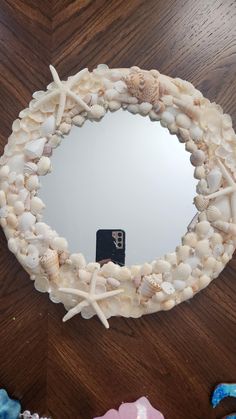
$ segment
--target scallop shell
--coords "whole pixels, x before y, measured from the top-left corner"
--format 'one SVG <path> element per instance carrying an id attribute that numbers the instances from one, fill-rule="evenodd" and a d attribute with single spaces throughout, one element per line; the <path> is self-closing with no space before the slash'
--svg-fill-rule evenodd
<path id="1" fill-rule="evenodd" d="M 131 95 L 135 97 L 141 102 L 148 102 L 154 105 L 157 104 L 160 96 L 160 90 L 159 79 L 155 78 L 150 74 L 141 71 L 137 71 L 128 75 L 124 80 L 127 86 L 128 90 Z"/>
<path id="2" fill-rule="evenodd" d="M 40 214 L 45 207 L 45 204 L 43 202 L 39 197 L 35 196 L 31 199 L 30 206 L 30 208 L 31 212 L 35 215 Z"/>
<path id="3" fill-rule="evenodd" d="M 202 195 L 197 195 L 194 199 L 194 203 L 196 207 L 199 211 L 203 211 L 208 207 L 209 203 L 209 199 L 206 197 Z"/>
<path id="4" fill-rule="evenodd" d="M 177 256 L 179 262 L 184 262 L 189 256 L 190 255 L 191 247 L 187 245 L 181 245 L 176 248 L 176 252 Z"/>
<path id="5" fill-rule="evenodd" d="M 207 181 L 210 194 L 216 191 L 220 188 L 222 180 L 222 175 L 221 171 L 217 168 L 213 168 L 209 173 L 207 176 Z"/>
<path id="6" fill-rule="evenodd" d="M 170 295 L 174 294 L 175 293 L 175 289 L 173 285 L 169 282 L 165 281 L 163 282 L 162 282 L 160 286 L 162 290 L 165 294 Z"/>
<path id="7" fill-rule="evenodd" d="M 57 252 L 54 250 L 48 249 L 46 253 L 40 258 L 40 264 L 47 274 L 50 280 L 56 283 L 58 282 L 59 278 L 59 260 Z"/>
<path id="8" fill-rule="evenodd" d="M 211 222 L 216 221 L 220 219 L 222 215 L 220 209 L 215 206 L 212 205 L 207 208 L 206 213 L 208 221 L 210 221 Z"/>
<path id="9" fill-rule="evenodd" d="M 189 276 L 191 273 L 191 269 L 190 265 L 184 263 L 180 263 L 177 267 L 173 272 L 173 280 L 178 280 L 178 279 L 182 280 L 186 280 Z"/>
<path id="10" fill-rule="evenodd" d="M 199 179 L 204 179 L 205 177 L 205 170 L 204 166 L 197 166 L 194 171 L 194 176 L 195 178 L 201 180 Z"/>
<path id="11" fill-rule="evenodd" d="M 147 276 L 143 277 L 142 281 L 138 289 L 138 293 L 141 294 L 141 302 L 147 301 L 150 298 L 157 292 L 161 291 L 160 283 L 159 285 L 160 280 L 158 275 L 150 275 L 152 276 Z"/>
<path id="12" fill-rule="evenodd" d="M 161 259 L 160 259 L 156 261 L 153 267 L 154 271 L 154 272 L 159 273 L 169 272 L 171 269 L 171 265 L 168 261 Z"/>
<path id="13" fill-rule="evenodd" d="M 199 241 L 198 240 L 197 246 L 196 244 L 195 251 L 196 255 L 200 258 L 209 256 L 211 254 L 211 250 L 209 245 L 209 241 L 208 239 L 204 239 Z"/>

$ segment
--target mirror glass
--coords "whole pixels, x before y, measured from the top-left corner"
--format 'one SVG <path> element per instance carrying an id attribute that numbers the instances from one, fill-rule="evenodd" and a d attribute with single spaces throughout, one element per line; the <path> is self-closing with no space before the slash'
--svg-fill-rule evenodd
<path id="1" fill-rule="evenodd" d="M 60 146 L 54 152 L 52 158 L 53 172 L 41 179 L 42 186 L 39 195 L 47 205 L 42 219 L 68 241 L 70 253 L 82 252 L 89 263 L 96 259 L 96 230 L 112 230 L 116 237 L 119 231 L 122 238 L 125 231 L 126 253 L 124 263 L 128 265 L 146 262 L 173 250 L 180 244 L 182 235 L 186 232 L 189 223 L 197 212 L 192 202 L 195 195 L 196 181 L 193 176 L 193 168 L 183 144 L 158 122 L 152 122 L 149 118 L 131 114 L 126 111 L 120 110 L 114 113 L 108 113 L 99 123 L 86 121 L 82 128 L 73 127 L 69 135 L 65 137 Z M 104 243 L 106 232 L 99 232 L 98 237 L 98 246 L 100 250 L 106 246 Z"/>

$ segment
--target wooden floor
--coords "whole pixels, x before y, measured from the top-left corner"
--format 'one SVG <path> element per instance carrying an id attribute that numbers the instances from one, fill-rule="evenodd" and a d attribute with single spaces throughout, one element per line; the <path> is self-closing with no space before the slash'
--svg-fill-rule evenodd
<path id="1" fill-rule="evenodd" d="M 89 419 L 102 414 L 111 407 L 118 407 L 122 401 L 131 401 L 146 394 L 152 403 L 164 413 L 167 419 L 214 419 L 236 410 L 235 402 L 230 399 L 214 412 L 209 403 L 209 397 L 214 386 L 220 381 L 236 381 L 236 298 L 236 260 L 231 261 L 219 278 L 189 303 L 184 303 L 172 311 L 148 316 L 138 320 L 110 319 L 111 330 L 106 331 L 96 318 L 86 322 L 77 317 L 62 325 L 63 306 L 50 303 L 47 296 L 36 292 L 31 281 L 7 249 L 5 237 L 0 230 L 0 387 L 5 387 L 11 395 L 21 400 L 23 408 L 49 415 L 56 419 Z M 234 119 L 236 126 L 236 0 L 50 0 L 0 0 L 0 154 L 11 131 L 12 122 L 29 101 L 33 92 L 44 88 L 51 79 L 47 65 L 54 64 L 63 78 L 87 66 L 91 69 L 99 63 L 106 63 L 112 67 L 128 67 L 134 65 L 149 69 L 157 68 L 160 72 L 190 80 L 210 99 L 219 103 Z"/>

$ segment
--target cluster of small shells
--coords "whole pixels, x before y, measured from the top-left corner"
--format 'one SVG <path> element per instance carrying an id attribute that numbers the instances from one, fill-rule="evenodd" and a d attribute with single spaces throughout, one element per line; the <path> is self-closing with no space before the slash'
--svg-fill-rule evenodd
<path id="1" fill-rule="evenodd" d="M 218 276 L 231 257 L 235 248 L 236 226 L 236 196 L 234 192 L 217 196 L 217 192 L 229 187 L 224 171 L 236 180 L 236 136 L 232 126 L 231 118 L 223 113 L 221 108 L 208 100 L 188 82 L 164 76 L 156 70 L 145 71 L 135 67 L 128 69 L 110 69 L 105 65 L 100 65 L 94 70 L 85 72 L 82 78 L 73 87 L 73 92 L 81 97 L 89 107 L 90 111 L 85 110 L 69 96 L 66 101 L 64 112 L 60 124 L 56 127 L 56 115 L 59 103 L 58 95 L 37 107 L 37 102 L 48 93 L 42 91 L 34 93 L 28 108 L 19 113 L 19 118 L 12 124 L 12 131 L 0 162 L 0 222 L 8 241 L 8 246 L 29 274 L 37 290 L 49 293 L 52 302 L 62 302 L 67 310 L 79 302 L 75 297 L 58 292 L 59 287 L 70 287 L 88 290 L 93 271 L 98 268 L 97 293 L 118 288 L 122 285 L 124 293 L 100 303 L 107 318 L 116 315 L 136 317 L 161 310 L 169 310 L 179 303 L 191 298 Z M 115 111 L 121 108 L 125 109 L 134 114 L 138 113 L 160 123 L 179 138 L 191 154 L 190 161 L 195 168 L 194 175 L 199 181 L 197 187 L 197 195 L 194 200 L 198 213 L 188 227 L 188 231 L 175 251 L 148 263 L 127 267 L 121 267 L 111 262 L 101 266 L 97 263 L 87 263 L 82 253 L 70 254 L 67 241 L 43 221 L 44 202 L 36 195 L 40 185 L 40 177 L 52 171 L 50 156 L 73 125 L 81 127 L 86 119 L 100 120 L 108 110 Z M 81 315 L 86 318 L 91 317 L 85 309 Z M 55 87 L 51 82 L 47 92 L 52 92 Z"/>

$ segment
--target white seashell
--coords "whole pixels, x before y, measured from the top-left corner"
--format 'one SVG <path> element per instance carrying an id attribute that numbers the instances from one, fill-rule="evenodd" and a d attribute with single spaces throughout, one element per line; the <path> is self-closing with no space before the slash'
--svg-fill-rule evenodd
<path id="1" fill-rule="evenodd" d="M 24 152 L 27 159 L 30 160 L 36 159 L 41 157 L 43 153 L 44 147 L 47 140 L 46 138 L 39 138 L 39 139 L 31 141 L 26 144 L 24 148 Z"/>
<path id="2" fill-rule="evenodd" d="M 213 227 L 217 228 L 218 230 L 222 231 L 227 234 L 229 234 L 235 236 L 236 234 L 236 224 L 232 223 L 229 223 L 224 221 L 218 220 L 219 221 L 212 222 Z"/>
<path id="3" fill-rule="evenodd" d="M 112 262 L 109 262 L 105 264 L 101 267 L 101 272 L 104 277 L 114 277 L 117 271 L 118 267 L 117 265 Z"/>
<path id="4" fill-rule="evenodd" d="M 213 249 L 213 255 L 216 259 L 217 258 L 223 254 L 224 252 L 224 248 L 223 244 L 216 244 Z"/>
<path id="5" fill-rule="evenodd" d="M 199 285 L 200 289 L 202 289 L 208 286 L 211 281 L 210 277 L 209 277 L 206 275 L 202 275 L 199 279 Z"/>
<path id="6" fill-rule="evenodd" d="M 176 117 L 176 124 L 180 127 L 185 129 L 189 129 L 191 125 L 191 120 L 187 115 L 183 113 L 179 113 Z"/>
<path id="7" fill-rule="evenodd" d="M 30 205 L 30 209 L 31 211 L 34 215 L 40 214 L 45 207 L 45 206 L 43 202 L 39 197 L 35 196 L 31 199 Z"/>
<path id="8" fill-rule="evenodd" d="M 205 159 L 205 153 L 201 150 L 197 150 L 193 152 L 190 158 L 190 160 L 193 166 L 200 166 L 204 163 Z"/>
<path id="9" fill-rule="evenodd" d="M 207 208 L 206 213 L 208 221 L 212 222 L 213 221 L 219 220 L 220 219 L 222 215 L 220 210 L 216 207 L 212 205 Z"/>
<path id="10" fill-rule="evenodd" d="M 55 131 L 56 127 L 56 121 L 54 116 L 52 115 L 46 119 L 42 124 L 40 128 L 40 135 L 41 133 L 42 137 L 46 137 L 46 136 L 51 134 Z"/>
<path id="11" fill-rule="evenodd" d="M 189 151 L 187 152 L 193 153 L 197 151 L 198 149 L 197 145 L 195 144 L 193 140 L 190 140 L 185 143 L 185 147 L 186 151 Z"/>
<path id="12" fill-rule="evenodd" d="M 199 180 L 198 184 L 197 185 L 196 190 L 198 194 L 206 195 L 209 191 L 208 189 L 208 185 L 206 179 L 202 178 L 204 179 Z"/>
<path id="13" fill-rule="evenodd" d="M 18 240 L 14 238 L 10 238 L 8 241 L 8 247 L 11 252 L 15 254 L 18 252 L 19 248 L 19 244 Z"/>
<path id="14" fill-rule="evenodd" d="M 83 282 L 89 284 L 91 279 L 91 273 L 87 271 L 84 269 L 79 269 L 79 279 Z"/>
<path id="15" fill-rule="evenodd" d="M 127 91 L 127 87 L 124 81 L 120 80 L 119 80 L 113 84 L 113 86 L 118 93 L 125 93 Z"/>
<path id="16" fill-rule="evenodd" d="M 172 113 L 168 111 L 164 111 L 161 116 L 161 120 L 165 122 L 168 126 L 169 125 L 175 122 L 175 117 Z"/>
<path id="17" fill-rule="evenodd" d="M 59 131 L 64 135 L 70 134 L 69 133 L 71 129 L 71 124 L 69 124 L 65 122 L 61 123 L 59 127 Z"/>
<path id="18" fill-rule="evenodd" d="M 149 114 L 150 119 L 153 121 L 159 121 L 160 119 L 160 114 L 153 110 L 151 110 Z"/>
<path id="19" fill-rule="evenodd" d="M 20 231 L 24 232 L 32 230 L 32 228 L 34 225 L 36 221 L 36 218 L 32 213 L 28 212 L 24 212 L 23 214 L 19 216 L 19 227 Z"/>
<path id="20" fill-rule="evenodd" d="M 173 271 L 173 280 L 178 280 L 178 279 L 182 280 L 186 280 L 189 276 L 191 273 L 191 269 L 190 265 L 184 263 L 180 263 Z"/>
<path id="21" fill-rule="evenodd" d="M 26 181 L 26 187 L 29 191 L 33 191 L 37 190 L 40 186 L 39 184 L 39 180 L 37 175 L 31 175 Z"/>
<path id="22" fill-rule="evenodd" d="M 39 258 L 38 254 L 30 254 L 26 256 L 25 256 L 22 261 L 24 266 L 29 269 L 34 269 L 38 267 L 39 265 Z"/>
<path id="23" fill-rule="evenodd" d="M 182 291 L 186 286 L 186 282 L 182 280 L 174 280 L 173 282 L 173 286 L 176 291 Z"/>
<path id="24" fill-rule="evenodd" d="M 31 162 L 26 162 L 24 166 L 24 173 L 27 174 L 35 174 L 37 171 L 37 165 L 35 163 Z"/>
<path id="25" fill-rule="evenodd" d="M 136 104 L 129 104 L 127 108 L 127 109 L 130 113 L 135 114 L 139 113 L 139 106 Z"/>
<path id="26" fill-rule="evenodd" d="M 151 104 L 148 102 L 142 102 L 139 106 L 139 113 L 144 116 L 148 114 L 150 112 L 152 108 L 152 104 Z"/>
<path id="27" fill-rule="evenodd" d="M 119 280 L 123 281 L 131 279 L 131 274 L 130 270 L 126 267 L 123 267 L 119 268 L 119 266 L 116 274 L 116 278 Z"/>
<path id="28" fill-rule="evenodd" d="M 152 273 L 152 265 L 148 263 L 144 263 L 146 264 L 142 265 L 140 272 L 140 273 L 142 276 L 149 275 Z"/>
<path id="29" fill-rule="evenodd" d="M 162 291 L 157 291 L 159 292 L 156 292 L 152 298 L 152 300 L 159 302 L 163 302 L 166 298 L 166 294 Z"/>
<path id="30" fill-rule="evenodd" d="M 202 195 L 197 195 L 194 199 L 194 203 L 196 207 L 199 211 L 203 211 L 208 207 L 209 203 L 209 199 L 206 197 Z"/>
<path id="31" fill-rule="evenodd" d="M 7 219 L 7 223 L 9 226 L 10 227 L 14 229 L 16 228 L 18 224 L 18 220 L 15 214 L 11 213 L 7 216 L 6 221 Z"/>
<path id="32" fill-rule="evenodd" d="M 200 259 L 196 256 L 192 256 L 188 258 L 185 262 L 186 263 L 192 268 L 190 269 L 194 269 L 197 268 L 198 265 L 200 265 Z"/>
<path id="33" fill-rule="evenodd" d="M 119 110 L 121 107 L 121 103 L 118 101 L 113 100 L 109 102 L 108 105 L 109 109 L 111 112 Z"/>
<path id="34" fill-rule="evenodd" d="M 162 282 L 160 286 L 162 290 L 163 290 L 165 294 L 169 295 L 173 295 L 171 294 L 175 293 L 175 289 L 174 286 L 169 282 L 165 281 L 163 282 Z"/>
<path id="35" fill-rule="evenodd" d="M 110 277 L 107 279 L 107 283 L 113 288 L 118 288 L 120 285 L 121 284 L 120 281 L 117 280 L 117 279 Z"/>
<path id="36" fill-rule="evenodd" d="M 10 169 L 8 165 L 5 165 L 1 167 L 0 170 L 0 180 L 7 179 L 9 174 Z"/>
<path id="37" fill-rule="evenodd" d="M 59 261 L 57 252 L 54 250 L 48 249 L 46 253 L 40 258 L 40 261 L 41 265 L 47 274 L 50 280 L 56 283 L 60 282 L 59 281 Z"/>
<path id="38" fill-rule="evenodd" d="M 70 255 L 70 259 L 73 265 L 77 268 L 84 268 L 86 265 L 86 261 L 82 253 L 75 253 Z"/>
<path id="39" fill-rule="evenodd" d="M 11 172 L 15 172 L 16 174 L 23 173 L 24 163 L 24 155 L 22 154 L 17 154 L 19 155 L 15 155 L 8 160 L 8 165 Z"/>
<path id="40" fill-rule="evenodd" d="M 181 245 L 176 248 L 176 253 L 178 261 L 179 262 L 183 262 L 189 257 L 191 249 L 192 248 L 187 245 Z"/>
<path id="41" fill-rule="evenodd" d="M 138 276 L 140 275 L 141 267 L 140 265 L 132 265 L 130 269 L 131 269 L 131 276 L 134 277 Z"/>
<path id="42" fill-rule="evenodd" d="M 15 201 L 13 206 L 15 214 L 18 215 L 19 215 L 23 213 L 25 209 L 24 205 L 22 201 Z"/>
<path id="43" fill-rule="evenodd" d="M 209 258 L 205 259 L 203 266 L 204 266 L 204 270 L 208 271 L 212 271 L 214 269 L 216 261 L 215 257 L 209 256 L 211 257 L 207 257 Z"/>
<path id="44" fill-rule="evenodd" d="M 177 257 L 175 252 L 171 253 L 169 253 L 165 255 L 165 257 L 166 261 L 170 263 L 170 264 L 174 266 L 175 265 L 177 264 Z"/>
<path id="45" fill-rule="evenodd" d="M 152 297 L 155 293 L 161 291 L 161 288 L 159 282 L 151 275 L 149 276 L 147 276 L 143 277 L 142 281 L 138 289 L 138 292 L 141 296 L 141 302 L 143 302 L 147 300 Z"/>
<path id="46" fill-rule="evenodd" d="M 90 111 L 89 112 L 90 116 L 94 119 L 100 119 L 105 115 L 106 111 L 104 107 L 100 105 L 94 105 L 90 107 Z"/>
<path id="47" fill-rule="evenodd" d="M 43 176 L 50 172 L 51 170 L 51 160 L 48 158 L 50 157 L 42 156 L 39 160 L 37 164 L 37 172 L 39 176 Z"/>
<path id="48" fill-rule="evenodd" d="M 68 247 L 68 243 L 66 239 L 62 237 L 55 237 L 50 243 L 50 244 L 53 249 L 58 251 L 61 252 L 67 251 Z"/>
<path id="49" fill-rule="evenodd" d="M 160 273 L 169 272 L 171 269 L 171 263 L 169 261 L 161 259 L 160 259 L 156 261 L 153 267 L 154 272 L 156 273 Z"/>
<path id="50" fill-rule="evenodd" d="M 181 293 L 181 297 L 182 301 L 188 300 L 189 299 L 193 297 L 193 291 L 192 287 L 189 286 L 185 288 Z"/>
<path id="51" fill-rule="evenodd" d="M 6 195 L 4 191 L 2 190 L 0 190 L 0 207 L 4 207 L 5 206 L 7 202 L 6 201 Z"/>
<path id="52" fill-rule="evenodd" d="M 196 142 L 202 141 L 201 140 L 203 136 L 203 130 L 199 127 L 195 125 L 192 125 L 190 128 L 190 135 L 192 139 Z"/>
<path id="53" fill-rule="evenodd" d="M 47 277 L 43 275 L 40 275 L 39 277 L 38 275 L 34 282 L 34 286 L 36 290 L 43 293 L 45 292 L 49 292 L 50 288 L 50 285 Z"/>
<path id="54" fill-rule="evenodd" d="M 6 218 L 8 216 L 9 212 L 9 207 L 7 206 L 5 206 L 1 208 L 0 211 L 0 218 Z"/>
<path id="55" fill-rule="evenodd" d="M 105 97 L 108 101 L 115 100 L 118 96 L 119 95 L 117 91 L 115 89 L 111 88 L 109 89 L 107 89 L 105 93 Z"/>
<path id="56" fill-rule="evenodd" d="M 183 237 L 182 241 L 184 246 L 185 245 L 186 245 L 194 248 L 196 245 L 198 238 L 197 240 L 197 236 L 195 232 L 189 232 Z"/>
<path id="57" fill-rule="evenodd" d="M 209 256 L 211 254 L 211 250 L 209 245 L 209 241 L 206 239 L 205 239 L 198 241 L 198 242 L 195 248 L 195 252 L 198 257 L 200 257 L 200 258 Z"/>
<path id="58" fill-rule="evenodd" d="M 205 173 L 205 169 L 204 166 L 197 166 L 196 168 L 195 166 L 194 175 L 195 178 L 201 180 L 199 179 L 204 179 L 206 175 Z"/>
<path id="59" fill-rule="evenodd" d="M 198 234 L 199 238 L 203 238 L 206 237 L 209 232 L 209 231 L 211 227 L 210 223 L 207 221 L 203 221 L 199 222 L 196 226 L 196 233 Z"/>
<path id="60" fill-rule="evenodd" d="M 164 302 L 163 301 L 162 308 L 165 311 L 167 311 L 173 308 L 176 304 L 175 300 L 174 299 L 170 299 L 168 300 Z"/>
<path id="61" fill-rule="evenodd" d="M 100 268 L 100 264 L 97 262 L 91 262 L 87 264 L 86 268 L 89 272 L 93 273 L 95 270 L 99 270 Z"/>
<path id="62" fill-rule="evenodd" d="M 207 176 L 207 181 L 209 189 L 209 192 L 212 193 L 216 191 L 220 188 L 222 180 L 222 175 L 221 171 L 217 168 L 213 168 L 209 173 Z"/>
<path id="63" fill-rule="evenodd" d="M 81 115 L 77 115 L 72 118 L 72 123 L 77 126 L 81 127 L 85 121 L 85 117 L 84 117 Z"/>
<path id="64" fill-rule="evenodd" d="M 211 237 L 210 241 L 212 246 L 214 247 L 214 245 L 224 242 L 223 241 L 222 235 L 217 232 L 215 232 Z"/>

